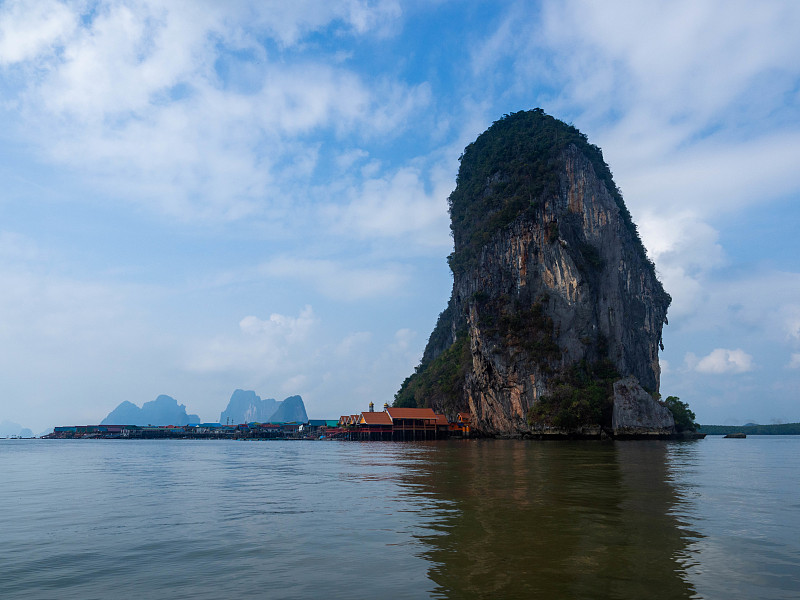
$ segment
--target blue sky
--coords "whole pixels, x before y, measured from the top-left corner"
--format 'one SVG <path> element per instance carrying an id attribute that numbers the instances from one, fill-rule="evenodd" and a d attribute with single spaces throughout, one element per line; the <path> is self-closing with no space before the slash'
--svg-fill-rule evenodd
<path id="1" fill-rule="evenodd" d="M 252 389 L 265 398 L 302 394 L 311 417 L 334 417 L 390 400 L 404 378 L 412 371 L 451 289 L 446 259 L 452 249 L 446 205 L 463 148 L 504 113 L 537 107 L 579 128 L 601 147 L 673 302 L 664 336 L 662 391 L 688 401 L 702 423 L 800 421 L 800 241 L 800 4 L 793 2 L 386 2 L 41 1 L 0 3 L 0 406 L 0 418 L 40 431 L 57 424 L 98 422 L 123 399 L 140 405 L 165 392 L 205 419 L 216 419 L 235 388 Z"/>

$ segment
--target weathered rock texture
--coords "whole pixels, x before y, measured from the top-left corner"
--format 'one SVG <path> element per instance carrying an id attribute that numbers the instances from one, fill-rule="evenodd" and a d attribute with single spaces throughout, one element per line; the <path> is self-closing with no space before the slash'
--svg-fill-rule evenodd
<path id="1" fill-rule="evenodd" d="M 658 437 L 672 435 L 675 431 L 675 424 L 673 416 L 668 408 L 655 400 L 641 388 L 635 377 L 628 377 L 615 382 L 613 386 L 614 396 L 612 423 L 612 428 L 614 437 L 622 438 L 627 437 Z"/>
<path id="2" fill-rule="evenodd" d="M 566 429 L 592 424 L 612 427 L 612 380 L 631 375 L 650 393 L 658 393 L 660 376 L 658 353 L 670 298 L 659 282 L 599 149 L 587 143 L 584 135 L 538 110 L 512 114 L 497 122 L 465 150 L 450 205 L 455 250 L 449 260 L 455 278 L 448 308 L 441 314 L 416 373 L 407 379 L 395 398 L 395 405 L 428 406 L 449 413 L 471 411 L 476 428 L 490 435 L 523 436 L 555 426 Z"/>

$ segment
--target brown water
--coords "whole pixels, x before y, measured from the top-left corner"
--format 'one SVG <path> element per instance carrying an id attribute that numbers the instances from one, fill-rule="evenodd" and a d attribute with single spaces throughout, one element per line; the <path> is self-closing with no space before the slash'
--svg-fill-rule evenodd
<path id="1" fill-rule="evenodd" d="M 443 596 L 522 598 L 689 598 L 695 591 L 682 572 L 680 561 L 693 534 L 683 529 L 673 513 L 678 500 L 668 474 L 665 445 L 647 443 L 609 444 L 529 444 L 513 442 L 472 443 L 438 450 L 430 473 L 417 478 L 434 496 L 454 500 L 455 507 L 438 528 L 442 534 L 425 538 L 431 549 L 424 555 L 431 561 L 430 576 Z"/>
<path id="2" fill-rule="evenodd" d="M 800 598 L 800 437 L 751 437 L 746 440 L 709 439 L 689 443 L 635 442 L 631 443 L 484 441 L 401 443 L 138 441 L 0 441 L 0 598 L 216 598 L 236 596 L 278 598 Z"/>

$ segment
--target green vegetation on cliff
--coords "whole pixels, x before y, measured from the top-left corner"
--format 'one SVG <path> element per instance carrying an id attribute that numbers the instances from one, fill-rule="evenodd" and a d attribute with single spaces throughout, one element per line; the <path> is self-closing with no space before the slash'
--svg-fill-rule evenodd
<path id="1" fill-rule="evenodd" d="M 464 392 L 464 380 L 472 365 L 469 343 L 469 334 L 465 331 L 461 331 L 452 345 L 428 363 L 423 362 L 416 368 L 415 373 L 405 379 L 394 399 L 393 406 L 410 408 L 435 406 L 449 413 L 458 412 L 461 408 Z"/>
<path id="2" fill-rule="evenodd" d="M 528 410 L 527 421 L 532 427 L 543 426 L 571 429 L 584 425 L 603 425 L 607 426 L 611 424 L 613 404 L 613 384 L 620 377 L 613 364 L 607 359 L 590 364 L 585 361 L 572 365 L 553 380 L 552 391 L 549 395 L 541 397 L 537 403 Z"/>
<path id="3" fill-rule="evenodd" d="M 646 253 L 637 232 L 636 227 L 598 147 L 588 142 L 586 136 L 574 127 L 558 120 L 537 109 L 512 113 L 497 121 L 466 148 L 461 157 L 456 188 L 448 199 L 451 218 L 451 228 L 456 250 L 447 258 L 454 273 L 462 272 L 475 265 L 481 249 L 495 233 L 524 213 L 534 214 L 543 201 L 559 194 L 559 174 L 562 170 L 561 155 L 572 143 L 590 161 L 597 176 L 603 182 L 619 208 L 623 222 L 635 239 L 644 258 Z"/>
<path id="4" fill-rule="evenodd" d="M 561 351 L 554 339 L 554 325 L 552 319 L 546 315 L 543 306 L 547 299 L 546 295 L 539 298 L 531 305 L 525 306 L 519 299 L 504 295 L 490 299 L 487 294 L 477 293 L 472 298 L 478 313 L 478 325 L 487 338 L 492 339 L 503 340 L 504 348 L 514 352 L 525 352 L 532 359 L 546 368 L 548 361 L 561 359 Z"/>
<path id="5" fill-rule="evenodd" d="M 627 208 L 598 147 L 576 129 L 536 109 L 507 114 L 476 139 L 461 155 L 456 187 L 448 199 L 454 250 L 448 259 L 454 278 L 453 294 L 445 311 L 440 315 L 420 363 L 395 396 L 394 406 L 431 407 L 449 413 L 468 409 L 468 398 L 479 414 L 498 413 L 491 426 L 508 432 L 519 427 L 519 413 L 508 408 L 518 400 L 529 406 L 537 395 L 534 387 L 544 391 L 527 416 L 530 426 L 549 425 L 568 428 L 591 424 L 610 425 L 613 383 L 620 375 L 609 358 L 622 356 L 624 341 L 625 361 L 616 361 L 646 384 L 657 388 L 657 376 L 651 376 L 651 350 L 657 342 L 661 324 L 670 300 L 658 281 Z M 594 302 L 608 298 L 608 322 L 616 318 L 630 324 L 629 330 L 642 331 L 642 340 L 611 336 Z M 627 277 L 642 284 L 621 289 L 615 277 L 619 244 Z M 583 215 L 574 213 L 574 205 L 566 202 L 567 187 L 582 198 L 583 205 L 592 208 Z M 573 181 L 586 182 L 585 190 L 573 187 Z M 600 213 L 603 222 L 585 223 Z M 576 286 L 580 287 L 579 302 L 573 302 Z M 569 302 L 560 286 L 569 286 Z M 509 400 L 512 388 L 519 398 Z"/>
<path id="6" fill-rule="evenodd" d="M 440 316 L 420 365 L 415 369 L 415 373 L 405 379 L 394 399 L 394 407 L 438 407 L 448 412 L 457 412 L 464 409 L 466 402 L 464 388 L 465 378 L 472 368 L 469 333 L 466 328 L 460 330 L 454 343 L 446 346 L 449 336 L 448 329 L 453 317 L 453 308 L 451 304 Z M 504 340 L 501 350 L 516 354 L 523 353 L 529 358 L 541 364 L 543 369 L 549 369 L 549 362 L 560 360 L 561 352 L 553 337 L 553 320 L 544 313 L 543 304 L 548 299 L 544 296 L 527 308 L 508 296 L 491 299 L 486 294 L 477 294 L 472 298 L 478 312 L 478 325 L 488 338 Z M 446 348 L 434 357 L 434 348 Z"/>

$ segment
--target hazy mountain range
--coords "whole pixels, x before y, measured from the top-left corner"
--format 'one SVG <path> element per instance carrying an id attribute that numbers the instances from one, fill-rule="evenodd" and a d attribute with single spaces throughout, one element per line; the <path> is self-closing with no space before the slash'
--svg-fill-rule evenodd
<path id="1" fill-rule="evenodd" d="M 0 424 L 0 438 L 5 438 L 13 436 L 24 437 L 32 437 L 33 433 L 30 429 L 22 427 L 20 424 L 6 420 L 3 420 Z"/>
<path id="2" fill-rule="evenodd" d="M 220 423 L 230 423 L 234 424 L 254 422 L 304 422 L 308 420 L 303 401 L 301 397 L 297 395 L 288 397 L 282 401 L 277 401 L 272 398 L 262 399 L 253 391 L 248 391 L 237 389 L 232 395 L 227 407 L 220 415 Z"/>
<path id="3" fill-rule="evenodd" d="M 193 414 L 187 414 L 185 405 L 180 404 L 172 397 L 165 395 L 160 395 L 153 401 L 144 403 L 141 408 L 130 402 L 126 401 L 119 404 L 100 424 L 131 425 L 184 425 L 192 423 L 200 423 L 200 416 Z"/>
<path id="4" fill-rule="evenodd" d="M 226 408 L 220 415 L 220 423 L 238 424 L 252 422 L 304 422 L 308 420 L 303 400 L 300 396 L 291 396 L 280 402 L 270 398 L 262 400 L 255 392 L 236 389 L 232 395 Z M 144 403 L 141 408 L 127 400 L 121 403 L 99 424 L 110 425 L 184 425 L 203 422 L 197 414 L 188 414 L 185 406 L 170 396 L 160 395 L 153 401 Z M 7 435 L 20 435 L 17 431 Z"/>

